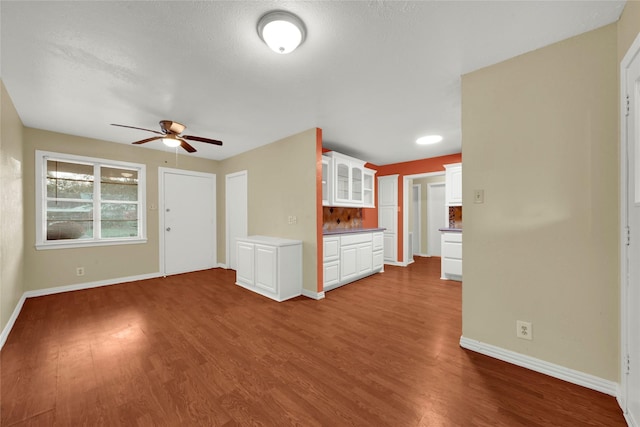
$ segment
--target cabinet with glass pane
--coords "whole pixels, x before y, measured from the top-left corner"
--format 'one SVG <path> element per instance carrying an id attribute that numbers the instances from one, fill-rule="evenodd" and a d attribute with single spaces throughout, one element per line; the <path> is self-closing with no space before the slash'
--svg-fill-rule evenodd
<path id="1" fill-rule="evenodd" d="M 375 171 L 364 167 L 365 162 L 336 152 L 330 152 L 322 157 L 331 160 L 327 166 L 327 184 L 328 194 L 326 200 L 324 196 L 324 172 L 325 168 L 323 159 L 323 204 L 329 206 L 355 206 L 374 207 L 373 190 L 374 192 L 374 179 Z"/>

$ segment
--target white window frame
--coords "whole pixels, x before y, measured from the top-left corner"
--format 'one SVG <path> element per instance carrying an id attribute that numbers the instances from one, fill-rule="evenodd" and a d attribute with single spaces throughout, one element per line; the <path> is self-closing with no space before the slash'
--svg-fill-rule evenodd
<path id="1" fill-rule="evenodd" d="M 146 218 L 146 166 L 142 164 L 52 152 L 36 150 L 35 166 L 36 228 L 36 239 L 35 246 L 37 250 L 48 249 L 71 248 L 147 243 Z M 46 173 L 48 160 L 76 163 L 90 164 L 94 166 L 94 172 L 96 167 L 108 167 L 129 169 L 138 171 L 138 222 L 139 236 L 133 237 L 107 238 L 100 238 L 94 235 L 93 239 L 74 239 L 46 241 L 47 216 L 46 212 L 47 202 Z M 94 224 L 100 224 L 100 209 L 94 208 Z M 94 195 L 100 191 L 99 182 L 94 182 Z M 94 198 L 94 203 L 100 204 L 102 200 Z"/>

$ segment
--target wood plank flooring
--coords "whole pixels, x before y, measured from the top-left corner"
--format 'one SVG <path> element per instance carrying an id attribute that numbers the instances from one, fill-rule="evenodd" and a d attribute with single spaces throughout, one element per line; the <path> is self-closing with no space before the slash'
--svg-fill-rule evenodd
<path id="1" fill-rule="evenodd" d="M 439 279 L 439 258 L 419 258 L 409 268 L 385 267 L 386 272 L 328 292 L 325 300 L 317 301 L 301 297 L 280 304 L 234 285 L 235 272 L 218 269 L 28 299 L 1 353 L 1 426 L 136 426 L 472 426 L 621 426 L 626 425 L 615 398 L 459 348 L 461 330 L 461 284 Z"/>

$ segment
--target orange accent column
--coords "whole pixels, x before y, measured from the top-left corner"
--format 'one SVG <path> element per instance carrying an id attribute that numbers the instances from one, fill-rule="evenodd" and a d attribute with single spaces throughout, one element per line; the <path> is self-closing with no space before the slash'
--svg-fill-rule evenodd
<path id="1" fill-rule="evenodd" d="M 322 129 L 316 127 L 316 207 L 317 237 L 317 292 L 323 292 L 323 220 L 322 197 L 322 155 L 323 151 L 322 146 Z"/>

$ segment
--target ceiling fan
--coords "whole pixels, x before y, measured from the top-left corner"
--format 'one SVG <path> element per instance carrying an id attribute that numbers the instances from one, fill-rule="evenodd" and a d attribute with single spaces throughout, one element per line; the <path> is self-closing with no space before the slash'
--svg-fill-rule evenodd
<path id="1" fill-rule="evenodd" d="M 161 135 L 133 142 L 132 144 L 142 144 L 160 139 L 166 145 L 170 147 L 175 147 L 180 146 L 190 153 L 198 151 L 185 140 L 202 142 L 222 146 L 222 141 L 197 136 L 189 135 L 181 135 L 186 128 L 186 126 L 180 123 L 168 120 L 162 120 L 159 122 L 161 131 L 159 131 L 131 126 L 118 124 L 110 124 L 116 126 L 141 130 L 150 132 Z"/>

